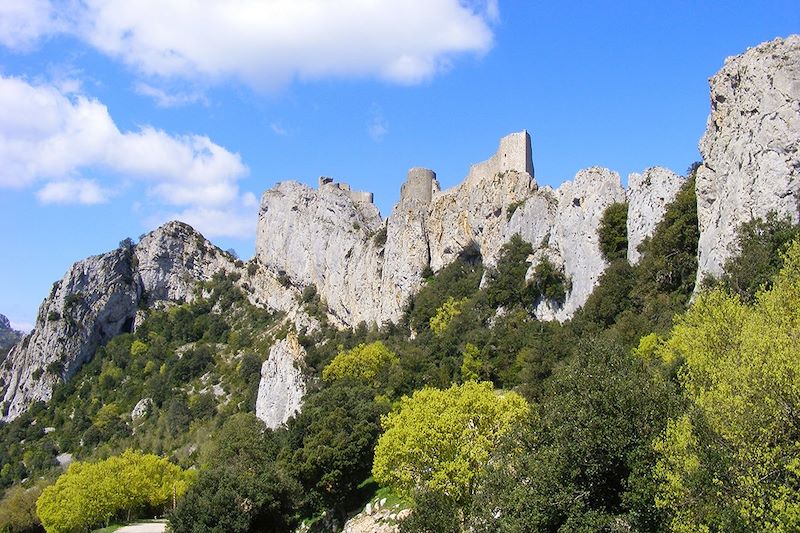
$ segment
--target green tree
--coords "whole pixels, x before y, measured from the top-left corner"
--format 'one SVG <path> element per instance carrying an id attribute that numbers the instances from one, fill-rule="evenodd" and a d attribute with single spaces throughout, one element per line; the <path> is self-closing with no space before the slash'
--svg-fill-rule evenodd
<path id="1" fill-rule="evenodd" d="M 663 429 L 666 418 L 675 411 L 675 396 L 669 383 L 617 344 L 593 339 L 580 344 L 577 354 L 556 370 L 548 382 L 537 413 L 510 435 L 489 462 L 476 498 L 473 526 L 478 531 L 659 531 L 662 525 L 653 501 L 655 488 L 650 475 L 656 459 L 650 443 Z"/>
<path id="2" fill-rule="evenodd" d="M 393 364 L 397 364 L 399 360 L 396 354 L 392 353 L 380 340 L 367 344 L 360 344 L 350 350 L 340 351 L 332 361 L 323 369 L 322 376 L 323 380 L 330 381 L 346 378 L 353 378 L 370 383 L 379 381 Z"/>
<path id="3" fill-rule="evenodd" d="M 75 462 L 56 480 L 55 484 L 45 488 L 37 501 L 37 513 L 46 531 L 56 533 L 81 531 L 109 523 L 114 516 L 129 519 L 141 513 L 150 517 L 152 511 L 163 511 L 166 505 L 171 502 L 173 493 L 182 496 L 195 476 L 193 472 L 185 472 L 179 467 L 151 454 L 144 454 L 128 450 L 120 456 L 113 456 L 108 459 L 94 463 Z"/>
<path id="4" fill-rule="evenodd" d="M 527 287 L 525 276 L 529 266 L 527 261 L 533 250 L 531 244 L 524 240 L 519 234 L 515 234 L 501 249 L 499 258 L 496 267 L 489 274 L 489 281 L 486 291 L 489 304 L 493 307 L 520 305 L 524 307 L 532 303 Z"/>
<path id="5" fill-rule="evenodd" d="M 292 530 L 296 524 L 296 503 L 300 500 L 301 486 L 275 460 L 282 446 L 276 433 L 267 431 L 263 423 L 253 413 L 239 413 L 230 417 L 215 436 L 207 467 L 201 471 L 197 481 L 180 501 L 169 517 L 171 530 L 175 533 L 196 532 L 234 533 L 251 531 L 280 532 Z"/>
<path id="6" fill-rule="evenodd" d="M 306 397 L 302 411 L 288 423 L 289 445 L 283 460 L 304 486 L 306 497 L 305 507 L 312 513 L 331 510 L 343 517 L 352 504 L 359 484 L 368 477 L 376 440 L 380 431 L 380 415 L 386 410 L 375 401 L 375 389 L 355 380 L 342 379 L 319 391 Z"/>
<path id="7" fill-rule="evenodd" d="M 36 513 L 36 502 L 48 482 L 40 481 L 30 487 L 17 485 L 7 490 L 0 502 L 0 531 L 11 533 L 30 533 L 37 532 L 42 530 L 41 522 Z"/>
<path id="8" fill-rule="evenodd" d="M 405 495 L 412 496 L 417 491 L 431 491 L 440 493 L 453 499 L 463 508 L 468 508 L 478 478 L 492 451 L 499 441 L 528 411 L 527 402 L 516 393 L 497 394 L 490 383 L 467 382 L 462 385 L 454 385 L 444 390 L 425 388 L 401 399 L 397 408 L 381 420 L 384 430 L 375 449 L 375 458 L 372 470 L 375 479 L 378 483 L 389 486 Z"/>
<path id="9" fill-rule="evenodd" d="M 778 273 L 783 265 L 783 255 L 790 243 L 800 235 L 800 225 L 794 225 L 790 218 L 779 219 L 775 212 L 770 212 L 766 219 L 755 219 L 743 224 L 738 228 L 736 241 L 733 249 L 737 252 L 725 263 L 719 283 L 727 290 L 738 295 L 744 302 L 753 303 L 759 289 L 770 287 L 773 279 Z M 713 279 L 709 285 L 715 284 Z"/>
<path id="10" fill-rule="evenodd" d="M 627 253 L 628 242 L 627 233 L 627 220 L 628 206 L 627 202 L 621 202 L 612 204 L 606 208 L 601 219 L 598 231 L 600 251 L 608 263 L 620 259 L 627 259 Z"/>
<path id="11" fill-rule="evenodd" d="M 659 351 L 664 360 L 683 362 L 679 376 L 689 408 L 685 415 L 672 419 L 664 436 L 654 445 L 661 455 L 656 473 L 660 486 L 658 505 L 671 513 L 673 531 L 795 531 L 800 529 L 800 401 L 800 304 L 800 243 L 794 242 L 785 255 L 784 266 L 771 289 L 758 293 L 752 306 L 745 305 L 739 297 L 717 290 L 700 296 L 691 309 L 678 320 L 670 336 Z"/>
<path id="12" fill-rule="evenodd" d="M 436 311 L 429 321 L 430 329 L 435 335 L 441 336 L 456 317 L 461 314 L 462 308 L 468 299 L 466 298 L 459 300 L 449 297 Z"/>

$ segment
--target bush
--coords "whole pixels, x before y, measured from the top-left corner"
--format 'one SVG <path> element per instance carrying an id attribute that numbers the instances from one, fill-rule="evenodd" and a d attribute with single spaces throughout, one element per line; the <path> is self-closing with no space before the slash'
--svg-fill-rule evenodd
<path id="1" fill-rule="evenodd" d="M 611 262 L 618 259 L 623 259 L 627 257 L 628 240 L 627 237 L 627 221 L 628 205 L 626 201 L 621 203 L 615 203 L 606 208 L 603 214 L 598 231 L 600 251 L 607 262 Z"/>
<path id="2" fill-rule="evenodd" d="M 783 255 L 790 243 L 800 235 L 800 226 L 793 224 L 790 218 L 779 219 L 775 212 L 770 212 L 765 219 L 755 219 L 740 226 L 737 231 L 737 237 L 733 248 L 736 252 L 724 265 L 724 273 L 719 282 L 725 289 L 738 295 L 744 302 L 753 303 L 759 289 L 769 289 L 774 278 L 783 266 Z M 709 285 L 714 285 L 714 281 L 710 280 Z"/>
<path id="3" fill-rule="evenodd" d="M 543 257 L 534 269 L 533 275 L 529 283 L 529 293 L 532 301 L 536 301 L 542 299 L 557 303 L 562 305 L 566 298 L 567 294 L 571 289 L 571 284 L 563 271 L 555 266 L 548 257 Z"/>

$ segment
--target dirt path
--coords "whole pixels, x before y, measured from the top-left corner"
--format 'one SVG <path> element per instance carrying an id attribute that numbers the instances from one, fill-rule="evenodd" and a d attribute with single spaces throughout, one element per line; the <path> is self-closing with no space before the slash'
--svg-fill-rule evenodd
<path id="1" fill-rule="evenodd" d="M 156 522 L 139 523 L 130 525 L 117 529 L 115 533 L 164 533 L 166 526 L 166 521 L 160 521 Z"/>

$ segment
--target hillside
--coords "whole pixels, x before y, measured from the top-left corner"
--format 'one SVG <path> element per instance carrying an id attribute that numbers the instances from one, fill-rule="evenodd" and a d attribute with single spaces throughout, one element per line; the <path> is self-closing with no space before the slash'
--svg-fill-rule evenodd
<path id="1" fill-rule="evenodd" d="M 65 518 L 57 513 L 86 497 L 103 508 L 96 516 L 75 517 L 77 530 L 117 516 L 169 512 L 174 532 L 222 529 L 233 531 L 339 530 L 353 513 L 386 497 L 397 508 L 376 518 L 386 530 L 417 531 L 675 531 L 790 530 L 800 525 L 797 483 L 797 321 L 800 257 L 797 241 L 800 187 L 800 35 L 760 45 L 728 61 L 711 81 L 711 116 L 700 146 L 704 160 L 690 165 L 684 176 L 657 166 L 629 176 L 625 190 L 617 173 L 593 166 L 555 189 L 536 184 L 528 132 L 504 136 L 492 158 L 472 166 L 461 185 L 441 192 L 433 170 L 411 168 L 391 216 L 383 220 L 368 194 L 324 178 L 317 189 L 293 182 L 280 183 L 262 195 L 255 258 L 245 263 L 220 250 L 186 224 L 172 221 L 134 242 L 127 238 L 116 250 L 75 263 L 44 300 L 33 330 L 9 352 L 0 370 L 2 396 L 0 525 L 11 508 L 30 508 L 32 497 L 21 488 L 34 483 L 53 504 L 38 515 L 53 532 Z M 114 460 L 128 448 L 165 457 L 183 469 L 191 469 L 173 511 L 166 497 L 123 504 L 105 492 L 90 493 L 76 480 L 83 461 Z M 68 460 L 82 461 L 51 486 Z M 399 526 L 395 522 L 402 507 L 414 510 Z"/>

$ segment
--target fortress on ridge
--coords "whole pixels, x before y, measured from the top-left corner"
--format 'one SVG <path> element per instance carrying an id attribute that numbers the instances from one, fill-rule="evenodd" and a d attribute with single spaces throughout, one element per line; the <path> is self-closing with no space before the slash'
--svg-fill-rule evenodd
<path id="1" fill-rule="evenodd" d="M 510 134 L 502 138 L 497 152 L 488 160 L 472 165 L 465 181 L 469 181 L 510 171 L 525 172 L 534 178 L 534 169 L 532 161 L 531 138 L 526 129 L 522 131 Z"/>
<path id="2" fill-rule="evenodd" d="M 369 203 L 373 203 L 374 197 L 373 192 L 363 191 L 352 191 L 350 185 L 344 182 L 334 182 L 333 178 L 325 176 L 320 176 L 318 181 L 319 189 L 328 188 L 337 189 L 346 192 L 351 199 L 355 202 Z"/>

